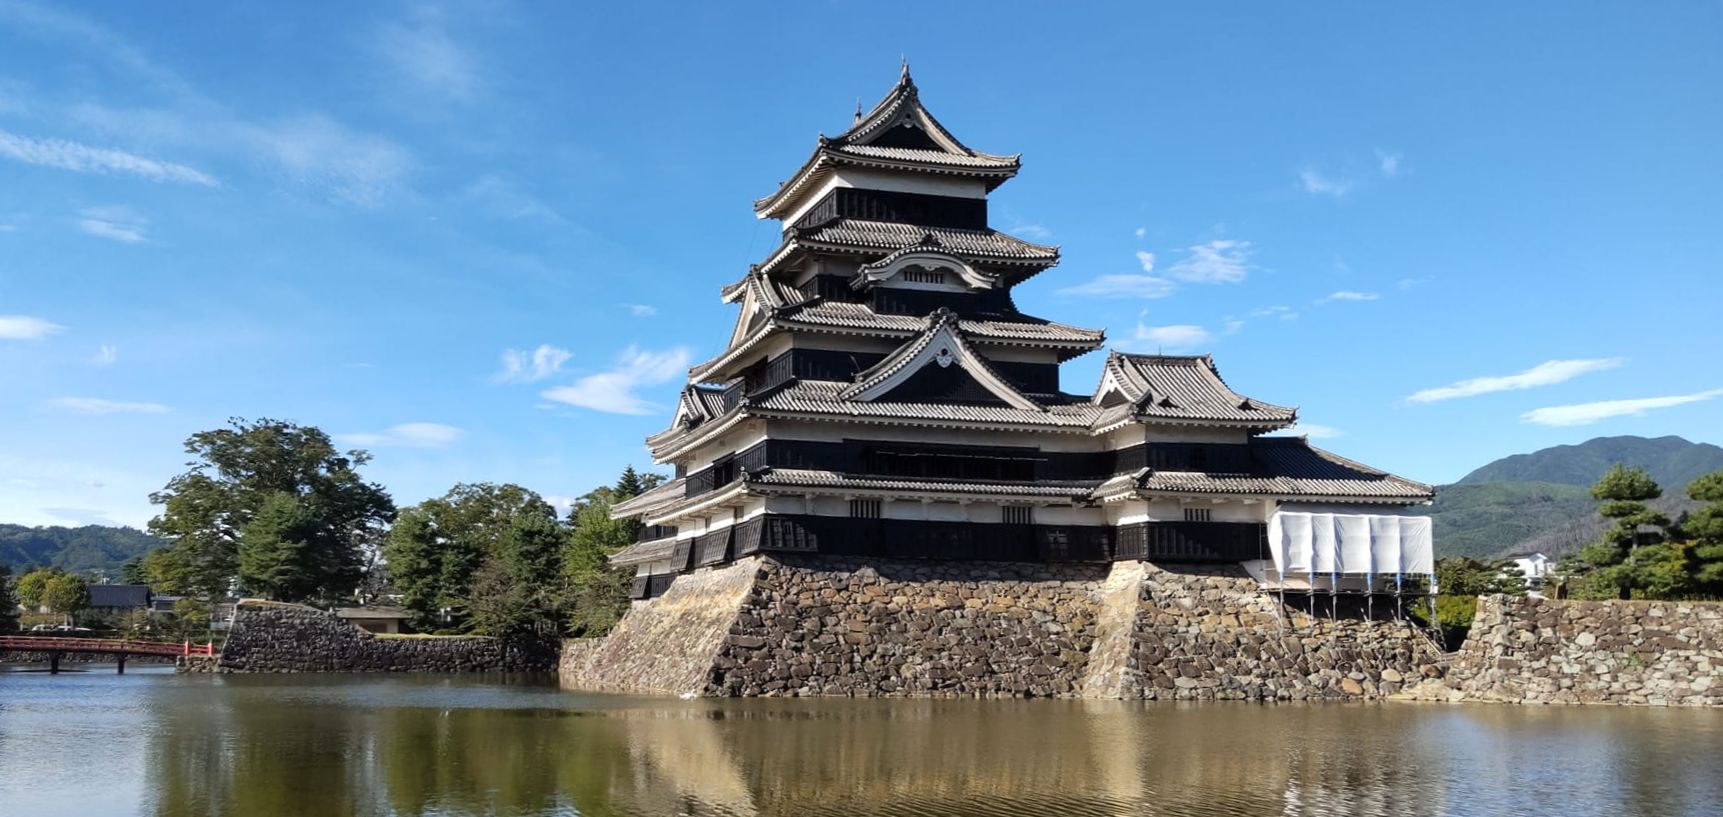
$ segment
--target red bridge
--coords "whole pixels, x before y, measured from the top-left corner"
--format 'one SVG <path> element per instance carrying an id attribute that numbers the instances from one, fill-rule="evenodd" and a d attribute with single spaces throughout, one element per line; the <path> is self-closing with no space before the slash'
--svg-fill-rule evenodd
<path id="1" fill-rule="evenodd" d="M 212 642 L 197 646 L 188 641 L 180 642 L 141 641 L 137 640 L 24 636 L 0 636 L 0 651 L 48 652 L 51 674 L 60 672 L 60 657 L 66 653 L 95 654 L 111 654 L 116 656 L 119 672 L 124 674 L 126 657 L 132 655 L 171 656 L 212 656 L 216 655 Z"/>

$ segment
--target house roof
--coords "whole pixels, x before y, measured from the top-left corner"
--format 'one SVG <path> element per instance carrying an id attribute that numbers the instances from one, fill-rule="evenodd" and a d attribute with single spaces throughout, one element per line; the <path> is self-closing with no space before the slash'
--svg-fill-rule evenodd
<path id="1" fill-rule="evenodd" d="M 412 618 L 413 614 L 409 611 L 398 608 L 376 607 L 350 607 L 337 609 L 334 614 L 340 619 L 387 620 L 404 620 Z"/>
<path id="2" fill-rule="evenodd" d="M 754 208 L 759 217 L 781 218 L 825 179 L 834 167 L 846 165 L 906 170 L 934 174 L 967 176 L 982 179 L 990 190 L 1015 175 L 1021 165 L 1019 156 L 991 154 L 969 148 L 948 131 L 921 102 L 918 90 L 905 64 L 896 85 L 865 115 L 859 110 L 850 128 L 835 137 L 820 136 L 810 157 L 776 192 L 755 201 Z M 889 144 L 896 134 L 913 134 L 912 144 Z"/>
<path id="3" fill-rule="evenodd" d="M 812 488 L 850 491 L 917 492 L 1035 498 L 1085 499 L 1097 485 L 1097 481 L 984 482 L 947 479 L 886 477 L 846 474 L 825 470 L 771 468 L 762 472 L 746 475 L 749 486 Z"/>
<path id="4" fill-rule="evenodd" d="M 901 346 L 872 367 L 856 375 L 856 382 L 840 393 L 845 399 L 873 401 L 889 395 L 906 375 L 932 364 L 946 368 L 956 363 L 996 398 L 1015 408 L 1036 411 L 1045 409 L 1012 385 L 971 348 L 960 329 L 957 314 L 941 307 L 926 318 L 923 331 L 915 338 Z"/>
<path id="5" fill-rule="evenodd" d="M 684 497 L 686 480 L 680 477 L 664 483 L 627 500 L 613 504 L 610 509 L 612 519 L 633 518 L 674 503 Z"/>
<path id="6" fill-rule="evenodd" d="M 607 559 L 612 566 L 628 566 L 642 564 L 660 560 L 669 557 L 674 551 L 677 539 L 671 536 L 633 544 L 612 555 Z"/>
<path id="7" fill-rule="evenodd" d="M 1231 389 L 1220 376 L 1210 356 L 1139 355 L 1113 352 L 1104 363 L 1102 376 L 1094 398 L 1097 403 L 1107 405 L 1110 393 L 1117 393 L 1126 403 L 1113 407 L 1108 419 L 1175 420 L 1212 421 L 1268 428 L 1286 427 L 1296 421 L 1296 409 L 1276 405 L 1246 397 Z"/>
<path id="8" fill-rule="evenodd" d="M 150 588 L 146 585 L 93 584 L 88 587 L 89 595 L 89 606 L 93 608 L 141 608 L 150 606 Z"/>

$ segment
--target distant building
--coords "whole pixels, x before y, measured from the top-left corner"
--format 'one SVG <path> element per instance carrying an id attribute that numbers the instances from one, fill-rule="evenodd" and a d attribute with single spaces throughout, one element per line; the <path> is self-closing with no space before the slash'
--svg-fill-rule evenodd
<path id="1" fill-rule="evenodd" d="M 1554 561 L 1542 553 L 1531 553 L 1510 557 L 1524 576 L 1528 590 L 1541 590 L 1549 571 L 1554 565 Z"/>
<path id="2" fill-rule="evenodd" d="M 144 585 L 93 584 L 88 586 L 89 598 L 89 610 L 98 614 L 111 616 L 135 612 L 148 612 L 151 608 L 152 597 L 149 587 Z"/>
<path id="3" fill-rule="evenodd" d="M 406 623 L 413 616 L 410 612 L 396 608 L 383 608 L 361 607 L 359 608 L 341 608 L 335 611 L 338 618 L 345 620 L 362 629 L 373 633 L 386 634 L 398 634 L 406 631 Z"/>
<path id="4" fill-rule="evenodd" d="M 1431 522 L 1405 509 L 1431 501 L 1433 489 L 1314 447 L 1305 438 L 1263 435 L 1295 426 L 1296 410 L 1235 392 L 1209 356 L 1110 353 L 1090 394 L 1061 390 L 1060 364 L 1104 346 L 1103 331 L 1058 323 L 1019 312 L 1011 289 L 1059 263 L 1060 250 L 990 228 L 987 195 L 1019 172 L 1019 158 L 969 149 L 927 112 L 906 67 L 887 97 L 837 137 L 824 137 L 791 179 L 754 204 L 757 216 L 782 222 L 781 244 L 720 293 L 740 313 L 722 353 L 693 367 L 667 429 L 646 439 L 655 461 L 675 467 L 672 481 L 611 508 L 614 516 L 643 522 L 642 539 L 610 560 L 635 569 L 634 598 L 660 596 L 679 575 L 762 552 L 964 560 L 1095 562 L 1137 560 L 1211 563 L 1224 572 L 1243 563 L 1265 588 L 1358 593 L 1396 592 L 1405 577 L 1431 574 Z"/>

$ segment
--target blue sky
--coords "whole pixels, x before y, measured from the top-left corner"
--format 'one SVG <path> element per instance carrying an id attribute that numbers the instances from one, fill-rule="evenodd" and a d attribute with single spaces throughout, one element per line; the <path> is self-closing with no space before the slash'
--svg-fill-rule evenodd
<path id="1" fill-rule="evenodd" d="M 1024 154 L 1024 172 L 993 195 L 994 226 L 1064 247 L 1064 263 L 1017 289 L 1019 306 L 1048 318 L 1107 329 L 1116 348 L 1210 352 L 1240 392 L 1300 409 L 1319 445 L 1422 481 L 1445 482 L 1502 455 L 1609 434 L 1679 435 L 1716 442 L 1723 413 L 1723 192 L 1723 7 L 1716 3 L 1620 4 L 1052 4 L 1012 9 L 951 4 L 609 5 L 598 11 L 505 2 L 443 5 L 226 3 L 185 10 L 136 3 L 39 5 L 0 3 L 0 522 L 141 524 L 154 513 L 146 497 L 184 466 L 183 438 L 234 416 L 284 418 L 318 426 L 377 456 L 368 472 L 406 505 L 468 480 L 515 481 L 551 496 L 574 496 L 647 459 L 640 437 L 663 427 L 684 367 L 717 351 L 734 317 L 716 292 L 775 246 L 774 224 L 755 221 L 749 205 L 796 169 L 820 131 L 842 131 L 858 98 L 870 105 L 889 88 L 907 55 L 930 108 L 974 148 Z M 1102 354 L 1067 364 L 1064 388 L 1089 391 Z"/>

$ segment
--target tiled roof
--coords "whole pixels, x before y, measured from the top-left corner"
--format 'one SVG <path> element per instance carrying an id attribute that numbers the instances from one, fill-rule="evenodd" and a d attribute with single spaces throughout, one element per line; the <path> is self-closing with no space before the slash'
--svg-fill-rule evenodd
<path id="1" fill-rule="evenodd" d="M 869 145 L 846 145 L 833 148 L 836 153 L 853 155 L 865 159 L 878 159 L 900 162 L 912 162 L 983 168 L 1015 169 L 1020 163 L 1016 157 L 980 153 L 960 154 L 931 149 L 892 147 Z"/>
<path id="2" fill-rule="evenodd" d="M 1254 468 L 1248 473 L 1229 474 L 1145 469 L 1135 474 L 1115 477 L 1101 484 L 1093 494 L 1100 499 L 1135 492 L 1183 494 L 1249 494 L 1299 498 L 1376 500 L 1406 502 L 1428 501 L 1433 495 L 1432 487 L 1383 472 L 1313 447 L 1303 437 L 1264 437 L 1251 440 L 1250 449 Z"/>
<path id="3" fill-rule="evenodd" d="M 1056 264 L 1060 254 L 1057 247 L 1032 243 L 995 230 L 970 230 L 848 218 L 839 218 L 814 227 L 788 230 L 789 241 L 762 266 L 767 268 L 792 244 L 816 245 L 836 249 L 894 251 L 921 243 L 931 235 L 941 250 L 972 260 L 1048 264 Z"/>
<path id="4" fill-rule="evenodd" d="M 959 480 L 914 479 L 843 474 L 835 471 L 773 468 L 758 474 L 748 475 L 749 485 L 886 491 L 901 492 L 915 491 L 1005 496 L 1077 498 L 1086 497 L 1096 485 L 1096 481 L 1043 481 L 1031 483 L 990 483 Z"/>
<path id="5" fill-rule="evenodd" d="M 659 539 L 636 543 L 625 548 L 609 557 L 610 564 L 614 566 L 631 566 L 660 560 L 669 557 L 675 549 L 676 537 L 666 537 Z"/>
<path id="6" fill-rule="evenodd" d="M 621 519 L 639 516 L 669 505 L 683 498 L 685 491 L 685 478 L 677 478 L 666 482 L 637 496 L 611 506 L 610 511 L 612 519 Z"/>
<path id="7" fill-rule="evenodd" d="M 1036 427 L 1052 430 L 1086 431 L 1099 411 L 1089 403 L 1050 406 L 1045 410 L 1031 410 L 1002 406 L 919 402 L 853 401 L 844 399 L 841 394 L 850 384 L 822 381 L 799 381 L 764 395 L 755 396 L 747 404 L 748 413 L 762 416 L 785 415 L 822 415 L 888 422 L 899 421 Z"/>
<path id="8" fill-rule="evenodd" d="M 1131 403 L 1131 415 L 1142 419 L 1201 420 L 1278 427 L 1289 425 L 1296 419 L 1296 410 L 1245 397 L 1232 390 L 1221 378 L 1209 356 L 1134 355 L 1115 352 L 1104 363 L 1103 388 L 1110 379 Z M 1101 389 L 1097 389 L 1097 399 L 1104 397 Z"/>
<path id="9" fill-rule="evenodd" d="M 1019 409 L 1035 411 L 1043 408 L 1003 378 L 968 342 L 958 327 L 959 321 L 956 314 L 942 307 L 927 317 L 921 334 L 892 352 L 875 365 L 856 375 L 856 381 L 840 394 L 847 400 L 874 400 L 868 394 L 880 395 L 889 384 L 913 367 L 919 368 L 934 363 L 942 366 L 959 365 L 974 379 L 997 398 Z M 927 351 L 936 341 L 942 345 L 930 356 Z"/>
<path id="10" fill-rule="evenodd" d="M 88 586 L 89 596 L 89 606 L 93 608 L 142 608 L 150 605 L 150 591 L 147 585 L 92 584 Z"/>

